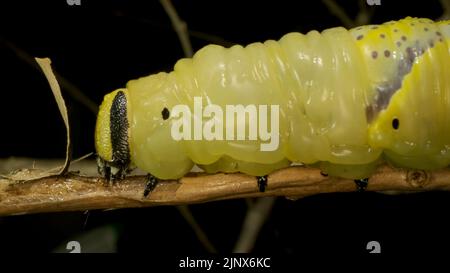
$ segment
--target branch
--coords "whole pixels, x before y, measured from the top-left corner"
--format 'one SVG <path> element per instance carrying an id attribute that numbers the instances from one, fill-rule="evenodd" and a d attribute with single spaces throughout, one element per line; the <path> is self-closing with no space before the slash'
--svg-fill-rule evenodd
<path id="1" fill-rule="evenodd" d="M 322 0 L 322 3 L 326 6 L 330 13 L 337 17 L 341 21 L 345 28 L 349 29 L 355 26 L 355 22 L 350 18 L 344 9 L 340 6 L 333 0 Z"/>
<path id="2" fill-rule="evenodd" d="M 369 24 L 374 12 L 374 8 L 369 8 L 366 0 L 359 0 L 358 2 L 359 10 L 354 20 L 350 17 L 344 8 L 343 8 L 333 0 L 322 0 L 322 2 L 327 8 L 331 14 L 335 16 L 341 21 L 345 28 L 349 29 L 357 26 Z M 449 1 L 447 0 L 441 0 L 444 1 Z"/>
<path id="3" fill-rule="evenodd" d="M 441 5 L 443 10 L 443 14 L 436 20 L 449 20 L 450 18 L 450 0 L 440 0 Z"/>
<path id="4" fill-rule="evenodd" d="M 186 57 L 192 57 L 193 55 L 193 51 L 192 46 L 190 42 L 189 36 L 187 28 L 187 23 L 182 20 L 181 20 L 172 4 L 170 0 L 160 0 L 160 2 L 164 9 L 168 15 L 172 23 L 173 27 L 177 34 L 183 49 L 184 53 Z"/>
<path id="5" fill-rule="evenodd" d="M 217 250 L 214 245 L 213 245 L 204 231 L 194 217 L 191 211 L 187 205 L 179 205 L 181 206 L 176 206 L 176 207 L 185 220 L 186 220 L 193 230 L 195 232 L 196 236 L 200 242 L 209 253 L 217 253 Z"/>
<path id="6" fill-rule="evenodd" d="M 343 192 L 353 192 L 356 188 L 353 180 L 330 177 L 325 177 L 320 174 L 320 170 L 301 166 L 296 166 L 276 171 L 268 176 L 268 187 L 265 193 L 259 193 L 255 177 L 238 173 L 234 174 L 216 174 L 208 175 L 192 173 L 178 181 L 161 181 L 148 198 L 143 198 L 143 191 L 146 181 L 146 176 L 130 176 L 110 187 L 102 177 L 83 177 L 72 173 L 64 176 L 53 176 L 31 181 L 19 182 L 6 178 L 0 178 L 0 215 L 20 214 L 63 211 L 81 211 L 95 209 L 142 207 L 161 205 L 176 205 L 197 203 L 236 198 L 272 196 L 303 197 L 320 193 Z M 416 192 L 434 190 L 450 190 L 450 170 L 446 169 L 430 172 L 396 169 L 386 166 L 381 166 L 369 180 L 368 191 L 387 191 Z M 26 169 L 16 173 L 14 177 L 26 176 L 31 170 Z"/>
<path id="7" fill-rule="evenodd" d="M 360 0 L 358 1 L 359 11 L 355 18 L 355 26 L 366 25 L 370 23 L 373 16 L 374 12 L 375 9 L 371 8 L 370 10 L 367 1 L 368 0 Z"/>
<path id="8" fill-rule="evenodd" d="M 276 199 L 274 197 L 258 198 L 253 205 L 252 203 L 248 210 L 243 224 L 241 230 L 239 237 L 233 250 L 233 253 L 248 253 L 252 251 L 258 235 L 264 224 L 269 216 Z"/>

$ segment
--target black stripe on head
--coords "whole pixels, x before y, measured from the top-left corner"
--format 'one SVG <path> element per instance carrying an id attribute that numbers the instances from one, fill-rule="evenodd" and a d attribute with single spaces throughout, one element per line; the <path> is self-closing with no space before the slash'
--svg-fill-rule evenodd
<path id="1" fill-rule="evenodd" d="M 119 166 L 123 166 L 124 167 L 128 165 L 130 161 L 130 154 L 128 142 L 128 130 L 129 126 L 127 116 L 127 100 L 125 95 L 123 91 L 118 91 L 112 103 L 110 111 L 110 127 L 112 150 L 113 154 L 112 158 L 113 162 Z"/>

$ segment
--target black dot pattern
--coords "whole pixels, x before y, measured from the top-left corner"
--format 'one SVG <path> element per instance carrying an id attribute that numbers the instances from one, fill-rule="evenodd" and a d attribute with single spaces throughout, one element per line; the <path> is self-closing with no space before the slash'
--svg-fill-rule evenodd
<path id="1" fill-rule="evenodd" d="M 375 26 L 376 25 L 368 25 L 359 27 L 349 30 L 356 44 L 364 53 L 364 60 L 367 64 L 371 73 L 370 78 L 377 82 L 376 91 L 378 95 L 374 102 L 366 108 L 367 121 L 373 120 L 381 110 L 386 109 L 393 94 L 401 88 L 404 77 L 411 72 L 413 66 L 420 61 L 420 57 L 428 53 L 438 56 L 429 50 L 435 48 L 438 44 L 445 43 L 447 37 L 450 37 L 450 23 L 436 23 L 427 19 L 408 18 L 397 21 L 394 21 Z M 393 129 L 398 130 L 400 123 L 398 118 L 392 118 L 391 125 Z"/>
<path id="2" fill-rule="evenodd" d="M 404 61 L 412 63 L 415 58 L 424 54 L 428 48 L 433 48 L 437 42 L 444 42 L 444 33 L 447 33 L 447 29 L 438 26 L 430 20 L 409 18 L 403 20 L 390 22 L 380 25 L 375 25 L 361 26 L 351 30 L 353 36 L 358 42 L 365 43 L 363 47 L 367 47 L 368 57 L 374 61 L 378 62 L 391 60 L 399 62 Z M 379 37 L 379 42 L 374 38 Z M 378 58 L 383 55 L 386 58 Z M 448 35 L 450 34 L 450 29 L 448 29 Z"/>

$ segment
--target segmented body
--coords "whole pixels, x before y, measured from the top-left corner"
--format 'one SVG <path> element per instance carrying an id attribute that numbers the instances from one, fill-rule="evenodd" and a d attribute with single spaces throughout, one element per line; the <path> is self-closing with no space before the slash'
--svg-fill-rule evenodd
<path id="1" fill-rule="evenodd" d="M 338 27 L 319 32 L 313 31 L 306 34 L 290 33 L 275 41 L 225 48 L 215 45 L 206 46 L 191 58 L 178 60 L 173 72 L 153 75 L 128 82 L 126 87 L 108 95 L 103 108 L 107 109 L 118 92 L 124 93 L 127 102 L 129 161 L 140 168 L 162 179 L 182 177 L 196 164 L 210 172 L 241 172 L 261 176 L 294 162 L 319 165 L 327 174 L 356 179 L 368 177 L 382 159 L 403 167 L 421 169 L 439 168 L 450 165 L 450 56 L 448 44 L 450 35 L 450 23 L 408 17 L 402 20 L 348 30 Z M 279 105 L 279 145 L 274 151 L 260 151 L 262 140 L 173 140 L 171 128 L 177 117 L 169 112 L 176 105 L 183 104 L 193 109 L 194 97 L 201 97 L 203 105 L 214 104 L 224 108 L 228 105 Z M 96 136 L 97 151 L 104 160 L 113 161 L 113 150 L 108 142 L 108 135 L 98 121 Z M 107 118 L 108 110 L 101 110 L 100 118 Z M 204 123 L 215 117 L 203 118 Z"/>

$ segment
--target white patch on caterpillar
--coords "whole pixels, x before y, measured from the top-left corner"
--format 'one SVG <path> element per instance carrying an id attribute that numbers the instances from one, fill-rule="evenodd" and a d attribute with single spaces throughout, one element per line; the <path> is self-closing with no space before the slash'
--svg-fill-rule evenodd
<path id="1" fill-rule="evenodd" d="M 171 135 L 173 139 L 177 141 L 184 140 L 205 140 L 209 141 L 218 140 L 225 140 L 229 141 L 240 140 L 248 140 L 255 141 L 259 140 L 267 143 L 260 143 L 260 151 L 275 151 L 279 146 L 279 105 L 270 105 L 270 114 L 268 111 L 268 105 L 246 105 L 225 105 L 225 112 L 220 105 L 213 104 L 209 104 L 203 107 L 202 101 L 202 97 L 194 97 L 194 114 L 192 114 L 189 106 L 183 104 L 174 106 L 171 111 L 173 120 L 171 130 Z M 226 125 L 225 138 L 224 137 L 224 124 Z M 270 116 L 270 123 L 267 121 Z M 225 122 L 224 119 L 224 111 L 225 113 Z M 202 120 L 209 119 L 205 122 Z M 248 135 L 246 133 L 248 127 Z"/>

